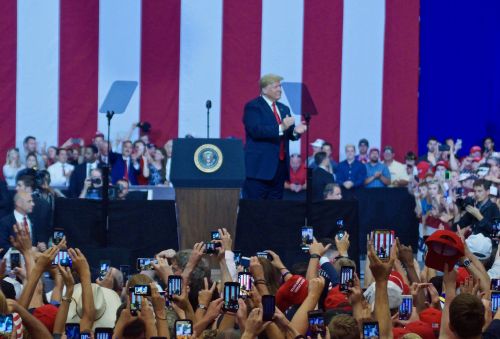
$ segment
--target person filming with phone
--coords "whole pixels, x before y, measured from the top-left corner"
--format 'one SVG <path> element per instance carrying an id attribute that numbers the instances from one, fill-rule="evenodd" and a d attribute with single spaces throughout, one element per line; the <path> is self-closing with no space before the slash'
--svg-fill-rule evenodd
<path id="1" fill-rule="evenodd" d="M 468 228 L 474 234 L 482 233 L 487 237 L 491 237 L 492 230 L 492 220 L 500 218 L 500 212 L 498 206 L 490 200 L 489 195 L 490 182 L 483 179 L 478 179 L 473 183 L 475 201 L 473 205 L 469 205 L 465 206 L 466 213 L 462 216 L 458 223 L 461 228 Z"/>

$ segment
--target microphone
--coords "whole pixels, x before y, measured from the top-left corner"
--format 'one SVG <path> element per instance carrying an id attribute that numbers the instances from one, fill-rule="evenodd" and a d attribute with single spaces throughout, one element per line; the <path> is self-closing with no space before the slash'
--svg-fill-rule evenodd
<path id="1" fill-rule="evenodd" d="M 209 109 L 212 107 L 212 103 L 211 100 L 207 100 L 206 103 L 206 108 Z"/>

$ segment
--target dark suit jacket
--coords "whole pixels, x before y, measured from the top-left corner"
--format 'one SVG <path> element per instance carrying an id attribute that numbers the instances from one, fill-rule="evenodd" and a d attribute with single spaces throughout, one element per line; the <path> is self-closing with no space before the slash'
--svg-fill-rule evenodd
<path id="1" fill-rule="evenodd" d="M 491 222 L 495 219 L 500 218 L 500 212 L 496 204 L 489 199 L 479 208 L 479 209 L 484 218 L 480 222 L 473 216 L 469 213 L 465 213 L 459 221 L 458 224 L 462 227 L 466 227 L 471 225 L 472 231 L 474 234 L 481 233 L 487 237 L 491 237 L 492 227 Z"/>
<path id="2" fill-rule="evenodd" d="M 109 152 L 109 159 L 111 167 L 111 180 L 112 184 L 116 184 L 116 182 L 124 177 L 126 163 L 121 153 Z M 137 175 L 139 174 L 139 170 L 136 170 L 133 166 L 132 160 L 130 161 L 128 171 L 129 181 L 131 185 L 137 185 Z"/>
<path id="3" fill-rule="evenodd" d="M 10 236 L 14 236 L 13 225 L 17 223 L 13 212 L 0 219 L 0 248 L 4 249 L 0 254 L 1 258 L 6 253 L 11 246 L 10 240 Z M 32 240 L 32 244 L 35 245 L 39 242 L 47 242 L 47 240 L 44 240 L 44 236 L 39 228 L 35 224 L 32 217 L 29 217 L 31 224 L 33 236 Z"/>
<path id="4" fill-rule="evenodd" d="M 312 181 L 313 201 L 320 201 L 324 200 L 323 192 L 326 185 L 330 183 L 334 183 L 333 175 L 327 171 L 320 167 L 316 167 L 313 171 Z"/>
<path id="5" fill-rule="evenodd" d="M 4 180 L 0 180 L 0 219 L 4 216 L 9 214 L 12 210 L 12 194 L 9 193 L 6 182 Z"/>
<path id="6" fill-rule="evenodd" d="M 271 180 L 276 173 L 279 162 L 280 140 L 284 137 L 285 153 L 285 161 L 287 168 L 285 180 L 289 178 L 289 140 L 297 140 L 299 136 L 295 137 L 293 132 L 294 126 L 289 127 L 280 138 L 278 124 L 272 110 L 265 100 L 261 96 L 252 100 L 245 105 L 243 121 L 245 128 L 246 137 L 245 154 L 246 176 L 250 178 L 264 180 Z M 280 113 L 282 119 L 290 115 L 290 109 L 282 103 L 277 102 L 277 107 Z"/>
<path id="7" fill-rule="evenodd" d="M 80 194 L 83 189 L 85 180 L 87 176 L 87 164 L 86 162 L 76 166 L 74 170 L 71 175 L 68 189 L 69 197 L 78 198 Z M 102 168 L 102 163 L 98 162 L 97 168 Z"/>

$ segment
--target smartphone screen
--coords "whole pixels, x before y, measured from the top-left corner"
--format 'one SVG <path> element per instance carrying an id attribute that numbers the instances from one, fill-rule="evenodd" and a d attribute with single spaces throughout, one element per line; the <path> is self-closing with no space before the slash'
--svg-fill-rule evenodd
<path id="1" fill-rule="evenodd" d="M 261 252 L 257 252 L 256 255 L 257 257 L 266 259 L 270 261 L 272 261 L 272 257 L 269 253 L 264 251 L 259 251 Z"/>
<path id="2" fill-rule="evenodd" d="M 188 339 L 193 333 L 193 329 L 192 322 L 189 320 L 177 320 L 175 323 L 175 338 L 180 339 Z"/>
<path id="3" fill-rule="evenodd" d="M 205 253 L 208 254 L 216 254 L 217 252 L 216 248 L 218 247 L 216 243 L 210 242 L 206 242 L 205 245 Z"/>
<path id="4" fill-rule="evenodd" d="M 106 275 L 110 268 L 110 261 L 108 260 L 101 260 L 99 266 L 99 279 L 102 280 L 104 279 Z"/>
<path id="5" fill-rule="evenodd" d="M 230 282 L 226 282 L 224 286 L 224 297 L 223 310 L 229 312 L 237 312 L 239 308 L 238 301 L 238 300 L 240 293 L 240 287 L 239 283 Z"/>
<path id="6" fill-rule="evenodd" d="M 53 245 L 58 245 L 62 240 L 64 236 L 64 231 L 60 230 L 55 230 L 53 234 Z"/>
<path id="7" fill-rule="evenodd" d="M 491 294 L 491 310 L 493 313 L 494 314 L 496 313 L 500 305 L 500 292 L 498 291 L 492 291 Z"/>
<path id="8" fill-rule="evenodd" d="M 301 249 L 306 252 L 309 251 L 309 246 L 313 241 L 313 228 L 310 226 L 304 226 L 302 227 L 301 228 Z"/>
<path id="9" fill-rule="evenodd" d="M 137 270 L 139 271 L 154 270 L 153 263 L 156 264 L 159 262 L 154 258 L 137 258 Z"/>
<path id="10" fill-rule="evenodd" d="M 388 230 L 376 230 L 372 232 L 372 237 L 373 241 L 374 249 L 378 257 L 383 260 L 389 260 L 391 248 L 394 240 L 394 231 Z"/>
<path id="11" fill-rule="evenodd" d="M 17 267 L 20 268 L 21 266 L 21 261 L 20 252 L 16 250 L 11 250 L 10 257 L 10 269 L 12 270 Z"/>
<path id="12" fill-rule="evenodd" d="M 142 296 L 134 294 L 134 289 L 132 286 L 129 291 L 130 303 L 130 311 L 131 315 L 137 315 L 141 308 L 142 298 Z"/>
<path id="13" fill-rule="evenodd" d="M 135 285 L 134 288 L 134 294 L 144 296 L 151 296 L 151 289 L 149 285 Z"/>
<path id="14" fill-rule="evenodd" d="M 183 277 L 174 275 L 168 277 L 168 295 L 170 299 L 174 295 L 181 295 L 182 291 L 182 278 Z"/>
<path id="15" fill-rule="evenodd" d="M 412 306 L 413 308 L 412 302 L 413 300 L 411 295 L 403 295 L 402 298 L 402 303 L 400 304 L 399 311 L 399 320 L 409 320 L 412 312 Z"/>
<path id="16" fill-rule="evenodd" d="M 211 231 L 211 240 L 221 240 L 221 237 L 219 232 L 217 231 Z"/>
<path id="17" fill-rule="evenodd" d="M 70 257 L 67 251 L 65 250 L 60 250 L 55 257 L 52 263 L 52 265 L 57 265 L 59 264 L 64 267 L 70 267 L 72 266 L 72 262 Z"/>
<path id="18" fill-rule="evenodd" d="M 339 290 L 342 292 L 348 291 L 350 287 L 354 286 L 353 285 L 353 282 L 354 268 L 349 266 L 342 266 L 341 268 L 341 272 Z"/>
<path id="19" fill-rule="evenodd" d="M 242 265 L 241 264 L 242 252 L 240 251 L 233 251 L 234 257 L 234 261 L 236 266 Z"/>
<path id="20" fill-rule="evenodd" d="M 491 278 L 491 291 L 500 291 L 500 279 L 497 279 L 493 278 L 492 280 Z"/>
<path id="21" fill-rule="evenodd" d="M 95 333 L 94 338 L 97 339 L 112 339 L 113 332 L 113 328 L 105 328 L 101 327 L 95 329 Z"/>
<path id="22" fill-rule="evenodd" d="M 263 321 L 272 321 L 274 316 L 276 304 L 275 306 L 275 296 L 271 295 L 264 295 L 262 296 L 263 316 Z"/>
<path id="23" fill-rule="evenodd" d="M 80 337 L 78 338 L 83 339 L 91 339 L 91 337 L 90 333 L 80 333 Z"/>
<path id="24" fill-rule="evenodd" d="M 246 272 L 242 272 L 238 273 L 238 281 L 240 285 L 240 297 L 242 298 L 246 298 L 249 296 L 249 292 L 251 292 L 252 284 L 252 277 L 250 273 Z"/>
<path id="25" fill-rule="evenodd" d="M 363 323 L 363 338 L 366 339 L 378 339 L 379 337 L 379 326 L 378 322 L 367 322 Z"/>
<path id="26" fill-rule="evenodd" d="M 80 339 L 80 327 L 79 323 L 66 323 L 65 327 L 65 331 L 67 338 L 68 339 Z"/>
<path id="27" fill-rule="evenodd" d="M 13 329 L 13 316 L 10 314 L 6 315 L 0 315 L 0 334 L 5 335 L 9 335 L 12 333 Z"/>
<path id="28" fill-rule="evenodd" d="M 322 311 L 316 310 L 314 311 L 309 311 L 308 314 L 309 333 L 313 336 L 321 335 L 324 336 L 326 332 L 326 327 L 325 323 L 324 314 Z"/>

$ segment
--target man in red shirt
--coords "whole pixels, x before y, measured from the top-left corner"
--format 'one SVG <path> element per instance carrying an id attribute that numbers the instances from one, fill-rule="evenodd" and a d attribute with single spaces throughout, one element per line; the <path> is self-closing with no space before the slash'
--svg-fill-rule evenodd
<path id="1" fill-rule="evenodd" d="M 299 192 L 306 189 L 307 186 L 306 181 L 307 173 L 306 168 L 299 154 L 292 154 L 290 157 L 290 180 L 285 182 L 285 189 L 288 189 L 294 192 Z"/>

